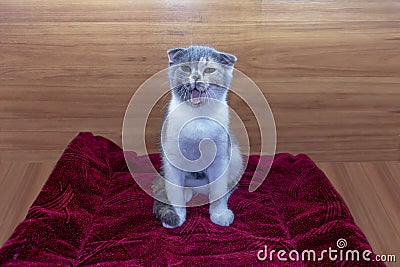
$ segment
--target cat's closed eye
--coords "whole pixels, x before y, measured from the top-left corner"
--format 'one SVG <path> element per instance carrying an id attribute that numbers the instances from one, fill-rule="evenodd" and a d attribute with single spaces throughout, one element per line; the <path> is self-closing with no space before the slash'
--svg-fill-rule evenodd
<path id="1" fill-rule="evenodd" d="M 204 73 L 210 74 L 216 71 L 216 69 L 214 68 L 206 68 L 204 71 Z"/>
<path id="2" fill-rule="evenodd" d="M 180 67 L 182 71 L 187 72 L 191 72 L 191 68 L 189 66 L 183 65 Z"/>

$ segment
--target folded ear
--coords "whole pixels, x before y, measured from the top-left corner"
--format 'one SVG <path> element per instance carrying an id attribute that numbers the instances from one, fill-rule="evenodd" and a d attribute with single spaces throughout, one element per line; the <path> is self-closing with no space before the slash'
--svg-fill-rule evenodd
<path id="1" fill-rule="evenodd" d="M 173 65 L 174 64 L 177 62 L 177 59 L 185 49 L 186 48 L 174 48 L 167 51 L 169 61 L 169 65 Z"/>
<path id="2" fill-rule="evenodd" d="M 220 52 L 219 54 L 220 54 L 222 61 L 222 63 L 229 66 L 233 66 L 237 60 L 237 59 L 234 55 L 227 53 Z"/>

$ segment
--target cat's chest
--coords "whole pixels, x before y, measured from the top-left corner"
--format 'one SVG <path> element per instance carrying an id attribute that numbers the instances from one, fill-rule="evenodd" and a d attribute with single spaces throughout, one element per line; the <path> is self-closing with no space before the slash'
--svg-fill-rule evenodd
<path id="1" fill-rule="evenodd" d="M 226 136 L 228 134 L 229 120 L 229 111 L 227 106 L 221 105 L 205 105 L 195 109 L 185 104 L 177 107 L 170 107 L 170 111 L 167 117 L 168 119 L 168 125 L 167 134 L 169 138 L 178 138 L 181 140 L 197 142 L 205 138 L 216 139 L 222 136 Z"/>
<path id="2" fill-rule="evenodd" d="M 219 139 L 222 135 L 227 134 L 225 127 L 219 122 L 213 119 L 202 117 L 191 120 L 183 126 L 179 132 L 179 137 L 180 141 L 197 143 L 205 138 L 214 139 L 212 140 Z"/>
<path id="3" fill-rule="evenodd" d="M 221 125 L 216 122 L 212 120 L 202 119 L 197 119 L 186 124 L 182 129 L 178 137 L 179 142 L 179 149 L 184 156 L 185 157 L 190 160 L 195 160 L 199 158 L 201 154 L 199 149 L 201 145 L 201 141 L 206 140 L 211 140 L 211 143 L 209 142 L 204 143 L 203 146 L 204 151 L 212 151 L 214 145 L 217 149 L 217 155 L 223 151 L 226 151 L 227 146 L 229 141 L 227 132 L 225 130 Z"/>

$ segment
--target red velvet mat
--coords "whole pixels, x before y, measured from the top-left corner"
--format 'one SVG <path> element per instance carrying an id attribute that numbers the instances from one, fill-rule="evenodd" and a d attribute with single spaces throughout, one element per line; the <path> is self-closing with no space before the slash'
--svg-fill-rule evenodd
<path id="1" fill-rule="evenodd" d="M 238 189 L 229 200 L 229 205 L 235 214 L 235 220 L 230 227 L 221 227 L 210 222 L 207 206 L 189 208 L 186 222 L 178 229 L 164 229 L 152 213 L 153 200 L 134 181 L 127 168 L 121 149 L 106 138 L 82 132 L 69 145 L 58 162 L 44 187 L 30 209 L 27 216 L 0 250 L 0 265 L 24 266 L 28 265 L 69 266 L 95 265 L 100 266 L 250 266 L 258 265 L 305 266 L 372 266 L 380 266 L 384 264 L 362 262 L 362 253 L 371 248 L 361 230 L 356 226 L 348 209 L 340 196 L 321 170 L 305 155 L 278 154 L 275 158 L 269 175 L 259 189 L 252 193 L 247 191 L 258 157 L 252 155 Z M 140 175 L 148 175 L 150 180 L 154 173 L 147 167 L 140 168 L 144 157 L 134 157 Z M 360 261 L 340 261 L 345 258 L 347 250 L 359 250 Z M 336 251 L 337 261 L 331 261 L 327 251 L 320 262 L 321 252 L 330 248 Z M 159 155 L 149 155 L 156 167 L 160 168 Z M 340 238 L 348 242 L 344 248 L 339 249 L 337 242 Z M 316 260 L 312 255 L 305 251 L 316 251 Z M 279 259 L 278 250 L 282 250 L 287 254 L 281 254 Z M 306 260 L 293 261 L 297 256 Z"/>

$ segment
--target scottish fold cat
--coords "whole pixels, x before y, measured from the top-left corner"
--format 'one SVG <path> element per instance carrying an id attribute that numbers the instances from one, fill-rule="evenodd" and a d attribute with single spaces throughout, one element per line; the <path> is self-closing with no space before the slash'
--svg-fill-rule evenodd
<path id="1" fill-rule="evenodd" d="M 153 182 L 152 187 L 155 198 L 153 210 L 157 218 L 161 220 L 164 227 L 174 228 L 182 225 L 186 218 L 186 204 L 195 194 L 204 194 L 209 196 L 209 210 L 211 222 L 223 226 L 228 226 L 234 221 L 234 214 L 228 207 L 228 200 L 241 176 L 243 169 L 243 162 L 239 147 L 229 128 L 229 108 L 227 102 L 227 96 L 232 78 L 233 68 L 237 58 L 230 54 L 218 51 L 213 48 L 204 46 L 191 46 L 187 48 L 175 48 L 168 51 L 169 65 L 169 78 L 172 95 L 164 121 L 161 138 L 162 172 L 164 177 L 158 176 Z"/>

